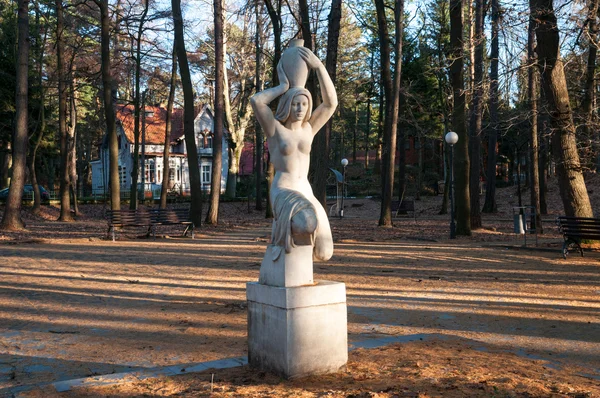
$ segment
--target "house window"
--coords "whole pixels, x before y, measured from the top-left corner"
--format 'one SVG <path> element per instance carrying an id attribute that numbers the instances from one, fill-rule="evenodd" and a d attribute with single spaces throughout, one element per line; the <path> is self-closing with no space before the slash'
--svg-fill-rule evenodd
<path id="1" fill-rule="evenodd" d="M 210 164 L 208 165 L 202 165 L 202 184 L 207 184 L 211 182 L 211 166 Z"/>
<path id="2" fill-rule="evenodd" d="M 156 181 L 154 180 L 155 174 L 155 159 L 145 159 L 145 181 L 148 183 L 153 183 Z"/>
<path id="3" fill-rule="evenodd" d="M 407 139 L 405 142 L 405 150 L 410 150 L 410 139 Z"/>
<path id="4" fill-rule="evenodd" d="M 119 183 L 121 187 L 124 187 L 126 184 L 126 168 L 122 166 L 119 165 L 118 167 L 119 179 Z"/>
<path id="5" fill-rule="evenodd" d="M 172 188 L 174 181 L 175 183 L 175 177 L 176 163 L 175 159 L 169 159 L 169 173 L 168 180 L 169 178 L 170 185 Z"/>
<path id="6" fill-rule="evenodd" d="M 206 139 L 207 144 L 206 147 L 207 148 L 213 148 L 213 137 L 209 135 L 208 135 Z"/>

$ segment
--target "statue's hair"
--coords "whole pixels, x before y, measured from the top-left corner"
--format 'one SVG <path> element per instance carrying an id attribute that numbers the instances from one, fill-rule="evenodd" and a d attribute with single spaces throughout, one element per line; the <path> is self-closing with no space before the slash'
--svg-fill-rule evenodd
<path id="1" fill-rule="evenodd" d="M 290 114 L 291 109 L 291 105 L 294 98 L 299 95 L 303 95 L 307 97 L 309 102 L 307 112 L 305 116 L 304 121 L 310 120 L 312 112 L 312 108 L 313 104 L 312 97 L 310 93 L 306 88 L 300 87 L 292 87 L 282 95 L 279 101 L 275 115 L 275 119 L 282 123 L 286 122 Z"/>

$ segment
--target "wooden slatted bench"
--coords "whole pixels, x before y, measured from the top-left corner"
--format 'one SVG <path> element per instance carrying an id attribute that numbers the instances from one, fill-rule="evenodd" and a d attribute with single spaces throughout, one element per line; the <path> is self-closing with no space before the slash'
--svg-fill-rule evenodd
<path id="1" fill-rule="evenodd" d="M 177 209 L 144 209 L 132 210 L 128 209 L 120 210 L 107 210 L 106 217 L 108 224 L 107 236 L 112 236 L 112 240 L 116 241 L 116 228 L 121 228 L 142 227 L 146 228 L 146 236 L 155 235 L 156 226 L 161 225 L 187 225 L 182 236 L 186 236 L 188 232 L 191 232 L 191 237 L 194 238 L 194 225 L 189 216 L 189 209 L 181 208 Z"/>
<path id="2" fill-rule="evenodd" d="M 189 231 L 193 240 L 194 236 L 194 225 L 190 218 L 189 209 L 185 208 L 176 208 L 174 209 L 151 209 L 150 213 L 152 225 L 151 226 L 151 231 L 154 237 L 156 225 L 187 225 L 182 235 L 186 237 Z"/>
<path id="3" fill-rule="evenodd" d="M 583 250 L 581 246 L 582 241 L 587 240 L 600 240 L 600 219 L 594 218 L 576 217 L 560 216 L 555 220 L 561 234 L 563 234 L 564 240 L 562 251 L 563 257 L 566 259 L 568 252 L 570 246 L 576 246 L 583 257 Z"/>
<path id="4" fill-rule="evenodd" d="M 107 235 L 110 236 L 112 231 L 112 240 L 115 241 L 116 237 L 116 228 L 145 227 L 149 234 L 152 222 L 151 221 L 150 213 L 145 210 L 139 210 L 123 209 L 121 210 L 106 210 L 106 217 L 108 224 L 108 228 Z"/>
<path id="5" fill-rule="evenodd" d="M 408 214 L 408 212 L 413 212 L 413 217 L 416 222 L 415 202 L 412 200 L 405 199 L 401 201 L 392 201 L 391 209 L 393 216 L 397 216 L 401 214 Z"/>

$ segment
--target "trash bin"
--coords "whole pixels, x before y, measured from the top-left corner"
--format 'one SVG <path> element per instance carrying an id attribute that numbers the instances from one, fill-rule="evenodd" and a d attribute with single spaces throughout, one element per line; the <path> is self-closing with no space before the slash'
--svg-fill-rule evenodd
<path id="1" fill-rule="evenodd" d="M 519 234 L 524 234 L 525 232 L 524 228 L 523 215 L 521 214 L 515 214 L 513 215 L 514 219 L 514 233 Z"/>

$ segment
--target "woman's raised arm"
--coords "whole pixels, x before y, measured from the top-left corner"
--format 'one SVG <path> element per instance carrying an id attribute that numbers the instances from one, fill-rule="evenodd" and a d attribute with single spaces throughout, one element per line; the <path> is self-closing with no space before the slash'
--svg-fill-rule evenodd
<path id="1" fill-rule="evenodd" d="M 299 52 L 302 57 L 310 68 L 316 70 L 321 90 L 321 94 L 323 101 L 313 112 L 309 122 L 310 123 L 314 134 L 316 134 L 331 117 L 335 111 L 338 104 L 337 95 L 334 85 L 323 63 L 309 50 L 305 48 L 301 48 Z"/>
<path id="2" fill-rule="evenodd" d="M 272 101 L 286 92 L 289 87 L 289 82 L 280 62 L 277 67 L 280 84 L 277 86 L 257 93 L 251 97 L 250 101 L 256 117 L 267 137 L 273 137 L 275 130 L 275 118 L 272 111 L 269 106 Z"/>

